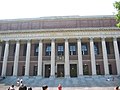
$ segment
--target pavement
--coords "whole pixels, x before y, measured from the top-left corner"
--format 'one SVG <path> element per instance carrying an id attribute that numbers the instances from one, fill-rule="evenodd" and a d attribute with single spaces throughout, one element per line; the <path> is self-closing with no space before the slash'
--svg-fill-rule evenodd
<path id="1" fill-rule="evenodd" d="M 114 90 L 114 87 L 62 87 L 62 90 Z M 0 84 L 0 90 L 8 90 L 8 87 L 10 86 L 6 86 L 2 84 Z M 42 87 L 32 87 L 32 90 L 42 90 Z M 48 87 L 48 90 L 58 90 L 57 87 Z M 19 87 L 15 86 L 15 90 L 19 90 Z"/>

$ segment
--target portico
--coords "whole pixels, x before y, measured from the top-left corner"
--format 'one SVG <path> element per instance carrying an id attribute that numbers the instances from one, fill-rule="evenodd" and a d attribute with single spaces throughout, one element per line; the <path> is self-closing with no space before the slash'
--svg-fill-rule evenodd
<path id="1" fill-rule="evenodd" d="M 102 28 L 98 27 L 90 28 L 92 27 L 88 27 L 84 28 L 62 28 L 48 29 L 26 30 L 16 31 L 12 30 L 5 32 L 7 31 L 0 31 L 0 40 L 1 38 L 0 47 L 0 68 L 1 66 L 0 72 L 2 77 L 5 76 L 31 76 L 48 77 L 52 78 L 59 77 L 63 77 L 67 78 L 74 77 L 79 77 L 85 75 L 120 75 L 120 56 L 119 58 L 120 50 L 120 33 L 118 28 L 114 27 L 104 27 Z"/>

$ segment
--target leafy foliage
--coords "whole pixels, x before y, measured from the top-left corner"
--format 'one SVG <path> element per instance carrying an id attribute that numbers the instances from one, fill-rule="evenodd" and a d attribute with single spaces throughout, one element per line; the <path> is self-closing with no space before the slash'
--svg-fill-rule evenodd
<path id="1" fill-rule="evenodd" d="M 119 27 L 120 29 L 120 1 L 117 1 L 113 4 L 117 11 L 117 14 L 115 16 L 116 19 L 118 23 L 117 22 L 117 27 Z"/>

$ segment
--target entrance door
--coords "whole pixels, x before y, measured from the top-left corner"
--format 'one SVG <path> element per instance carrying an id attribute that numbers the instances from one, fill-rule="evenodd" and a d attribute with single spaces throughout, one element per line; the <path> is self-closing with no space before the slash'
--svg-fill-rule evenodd
<path id="1" fill-rule="evenodd" d="M 77 77 L 77 64 L 70 64 L 70 77 Z"/>
<path id="2" fill-rule="evenodd" d="M 50 74 L 51 66 L 52 65 L 49 64 L 45 65 L 45 77 L 48 78 L 50 77 Z"/>
<path id="3" fill-rule="evenodd" d="M 113 65 L 109 64 L 109 74 L 112 75 L 112 66 Z"/>
<path id="4" fill-rule="evenodd" d="M 38 68 L 37 66 L 34 66 L 33 71 L 33 76 L 37 76 L 37 72 Z"/>
<path id="5" fill-rule="evenodd" d="M 96 65 L 96 69 L 97 75 L 101 75 L 100 66 L 101 65 Z"/>
<path id="6" fill-rule="evenodd" d="M 57 77 L 64 77 L 64 64 L 57 64 Z"/>
<path id="7" fill-rule="evenodd" d="M 89 75 L 89 69 L 88 65 L 84 64 L 86 65 L 83 65 L 83 74 L 85 75 Z"/>

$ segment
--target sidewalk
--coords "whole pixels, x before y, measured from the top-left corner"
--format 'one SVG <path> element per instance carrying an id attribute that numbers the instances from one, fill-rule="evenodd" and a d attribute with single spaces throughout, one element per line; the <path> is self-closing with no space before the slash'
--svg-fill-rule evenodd
<path id="1" fill-rule="evenodd" d="M 114 87 L 62 87 L 62 90 L 114 90 Z M 0 85 L 0 90 L 8 90 L 8 88 L 9 86 Z M 32 90 L 42 90 L 42 88 L 40 87 L 32 87 Z M 57 90 L 57 87 L 49 87 L 48 90 Z M 18 90 L 18 87 L 15 86 L 15 90 Z"/>

